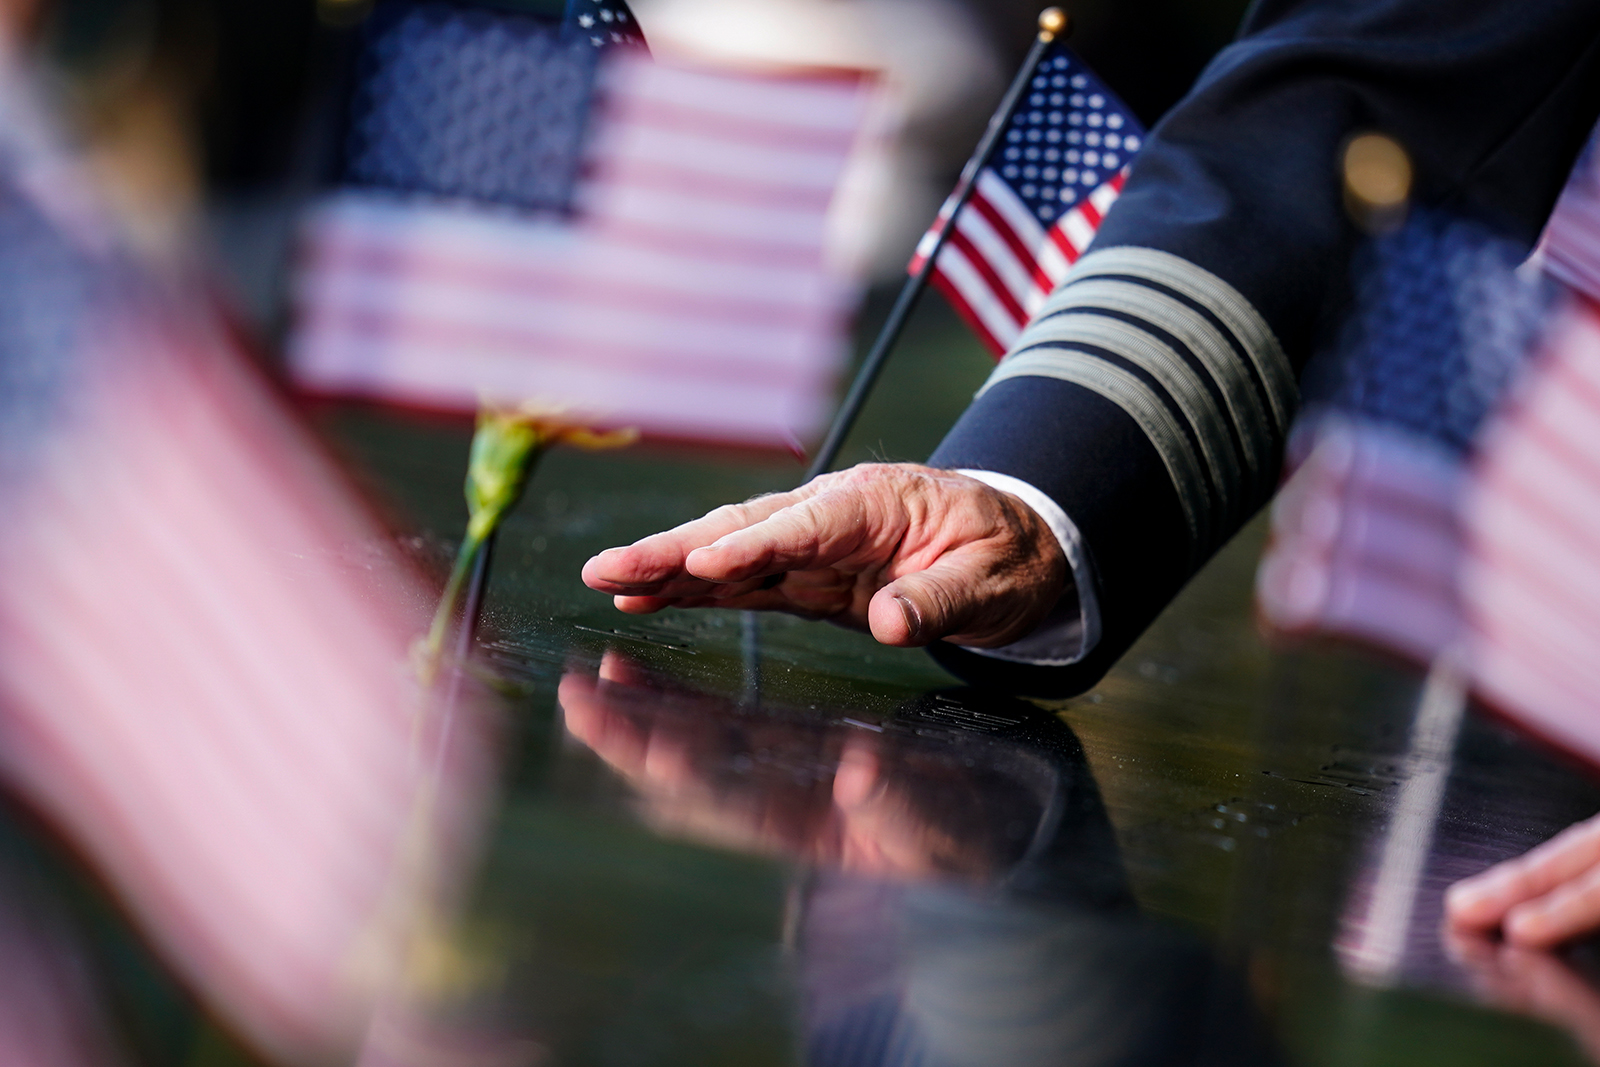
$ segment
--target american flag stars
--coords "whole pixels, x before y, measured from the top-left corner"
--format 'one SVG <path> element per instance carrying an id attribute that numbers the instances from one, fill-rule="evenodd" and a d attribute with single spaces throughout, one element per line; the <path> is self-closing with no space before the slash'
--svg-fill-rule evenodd
<path id="1" fill-rule="evenodd" d="M 940 253 L 932 280 L 998 358 L 1003 355 L 1092 240 L 1107 210 L 1120 193 L 1127 167 L 1141 146 L 1144 132 L 1138 120 L 1072 52 L 1057 43 L 1035 68 L 1029 91 L 1010 118 L 1001 144 L 979 175 L 972 199 L 954 220 L 954 229 Z M 919 269 L 954 214 L 954 201 L 947 201 L 936 223 L 920 244 L 911 270 Z"/>
<path id="2" fill-rule="evenodd" d="M 618 44 L 644 44 L 644 39 L 636 21 L 625 4 L 617 0 L 579 0 L 569 8 L 569 20 L 582 30 L 588 32 L 590 42 L 597 48 Z"/>
<path id="3" fill-rule="evenodd" d="M 1033 90 L 1008 131 L 998 171 L 1041 220 L 1051 220 L 1117 174 L 1142 145 L 1136 121 L 1068 55 L 1060 54 L 1046 61 L 1032 83 Z"/>
<path id="4" fill-rule="evenodd" d="M 817 428 L 829 411 L 853 286 L 830 266 L 825 244 L 829 207 L 870 109 L 871 81 L 835 71 L 786 74 L 656 64 L 635 49 L 615 49 L 599 75 L 605 107 L 595 113 L 582 165 L 564 126 L 499 120 L 511 81 L 481 64 L 475 42 L 447 25 L 435 32 L 453 49 L 414 78 L 389 80 L 396 93 L 412 93 L 428 69 L 456 89 L 451 108 L 412 108 L 416 120 L 385 125 L 396 156 L 444 131 L 485 130 L 470 152 L 438 153 L 382 183 L 352 180 L 309 219 L 297 288 L 299 317 L 292 357 L 297 378 L 311 389 L 472 411 L 483 397 L 511 406 L 533 397 L 606 425 L 632 426 L 660 438 L 782 449 Z M 512 180 L 573 173 L 571 212 L 548 210 L 560 183 Z M 588 114 L 588 83 L 566 78 L 571 111 Z M 559 101 L 554 90 L 532 117 L 550 117 Z M 576 36 L 570 50 L 594 61 L 585 37 Z M 474 178 L 451 185 L 437 179 L 440 173 Z"/>

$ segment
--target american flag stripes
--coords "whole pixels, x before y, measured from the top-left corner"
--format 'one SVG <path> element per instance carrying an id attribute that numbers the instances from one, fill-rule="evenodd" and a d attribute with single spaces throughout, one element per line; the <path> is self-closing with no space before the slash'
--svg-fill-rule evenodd
<path id="1" fill-rule="evenodd" d="M 336 477 L 217 334 L 147 324 L 109 328 L 90 354 L 71 414 L 39 454 L 32 478 L 7 495 L 8 521 L 0 546 L 0 774 L 75 844 L 198 995 L 267 1052 L 295 1062 L 350 1048 L 405 936 L 435 839 L 470 841 L 461 804 L 470 730 L 456 729 L 453 756 L 435 754 L 440 732 L 408 671 L 408 644 L 423 630 L 426 593 L 384 547 L 383 535 L 352 507 Z"/>
<path id="2" fill-rule="evenodd" d="M 1084 253 L 1122 188 L 1130 161 L 1141 147 L 1145 132 L 1135 116 L 1074 53 L 1058 43 L 1045 53 L 991 161 L 980 173 L 970 202 L 957 214 L 953 230 L 935 265 L 933 282 L 998 358 L 1008 350 L 1075 261 Z M 952 198 L 923 239 L 910 269 L 918 271 L 955 212 Z"/>
<path id="3" fill-rule="evenodd" d="M 1549 221 L 1535 260 L 1571 294 L 1503 410 L 1483 434 L 1474 478 L 1464 506 L 1467 549 L 1461 584 L 1473 681 L 1484 698 L 1532 730 L 1600 763 L 1600 701 L 1595 696 L 1600 647 L 1600 489 L 1600 303 L 1600 160 L 1593 141 L 1580 160 Z"/>
<path id="4" fill-rule="evenodd" d="M 1534 257 L 1545 273 L 1577 292 L 1586 294 L 1592 299 L 1600 299 L 1600 168 L 1599 141 L 1591 134 L 1591 140 L 1575 167 L 1546 227 Z"/>
<path id="5" fill-rule="evenodd" d="M 1569 308 L 1513 402 L 1486 435 L 1474 485 L 1467 502 L 1468 553 L 1463 576 L 1463 598 L 1468 611 L 1471 673 L 1481 695 L 1531 729 L 1600 763 L 1600 594 L 1600 309 L 1586 299 Z"/>
<path id="6" fill-rule="evenodd" d="M 855 286 L 830 264 L 823 239 L 835 190 L 863 127 L 871 85 L 853 74 L 777 74 L 666 65 L 629 50 L 615 50 L 601 71 L 588 157 L 568 214 L 530 214 L 492 205 L 486 196 L 459 199 L 358 187 L 343 188 L 315 211 L 306 230 L 291 359 L 298 380 L 309 389 L 470 411 L 483 400 L 514 405 L 531 400 L 605 426 L 636 426 L 652 436 L 786 449 L 819 427 L 829 408 Z"/>
<path id="7" fill-rule="evenodd" d="M 0 511 L 0 782 L 67 840 L 201 1001 L 275 1059 L 322 1062 L 352 1048 L 421 904 L 436 886 L 437 841 L 470 843 L 478 733 L 466 704 L 443 750 L 444 718 L 429 712 L 409 664 L 410 642 L 423 630 L 428 593 L 307 435 L 282 408 L 210 311 L 183 307 L 123 254 L 88 202 L 64 212 L 26 187 L 29 173 L 76 173 L 69 159 L 49 158 L 0 123 Z M 31 986 L 33 1026 L 76 1009 L 46 971 Z M 0 953 L 17 948 L 0 900 Z M 0 1063 L 6 1060 L 11 1013 L 0 1010 Z M 18 103 L 0 86 L 0 110 Z"/>
<path id="8" fill-rule="evenodd" d="M 1329 416 L 1304 433 L 1315 442 L 1272 506 L 1272 541 L 1257 576 L 1257 606 L 1265 623 L 1286 634 L 1338 637 L 1389 651 L 1419 663 L 1428 663 L 1456 641 L 1461 630 L 1456 580 L 1461 556 L 1459 501 L 1465 475 L 1460 456 L 1433 441 L 1393 426 L 1345 416 Z"/>

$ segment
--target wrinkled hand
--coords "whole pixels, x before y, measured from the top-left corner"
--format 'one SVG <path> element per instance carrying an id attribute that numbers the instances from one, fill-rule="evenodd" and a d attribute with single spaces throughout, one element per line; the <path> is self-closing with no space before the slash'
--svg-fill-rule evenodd
<path id="1" fill-rule="evenodd" d="M 963 475 L 909 464 L 877 464 L 821 476 L 799 489 L 720 508 L 700 519 L 625 547 L 607 550 L 586 563 L 582 579 L 592 588 L 615 595 L 618 609 L 640 615 L 671 607 L 713 607 L 781 611 L 867 630 L 886 646 L 915 647 L 941 639 L 976 647 L 1000 647 L 1026 636 L 1049 612 L 1064 588 L 1068 566 L 1058 542 L 1042 518 L 1018 499 Z"/>
<path id="2" fill-rule="evenodd" d="M 1465 930 L 1501 930 L 1507 942 L 1525 948 L 1544 949 L 1600 928 L 1600 815 L 1573 826 L 1524 855 L 1452 886 L 1446 899 L 1449 923 Z"/>

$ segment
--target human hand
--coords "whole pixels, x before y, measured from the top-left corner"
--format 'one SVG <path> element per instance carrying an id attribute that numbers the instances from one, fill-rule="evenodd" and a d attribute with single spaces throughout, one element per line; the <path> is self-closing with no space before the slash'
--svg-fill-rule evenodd
<path id="1" fill-rule="evenodd" d="M 1045 522 L 1021 500 L 964 475 L 910 464 L 874 464 L 822 476 L 798 489 L 719 508 L 702 518 L 622 548 L 604 551 L 584 565 L 583 579 L 591 588 L 613 594 L 620 611 L 644 615 L 670 607 L 712 607 L 781 611 L 867 630 L 884 645 L 916 648 L 940 639 L 975 647 L 1001 647 L 1028 635 L 1047 615 L 1064 589 L 1068 566 L 1059 543 Z"/>
<path id="2" fill-rule="evenodd" d="M 1445 931 L 1444 944 L 1451 958 L 1469 975 L 1478 994 L 1492 1006 L 1542 1019 L 1569 1032 L 1594 1062 L 1600 1062 L 1600 992 L 1559 953 L 1533 950 L 1499 941 L 1481 931 L 1453 929 Z"/>
<path id="3" fill-rule="evenodd" d="M 1471 930 L 1501 930 L 1507 942 L 1526 948 L 1547 948 L 1600 928 L 1600 815 L 1574 825 L 1528 853 L 1454 885 L 1446 895 L 1447 920 L 1455 927 Z"/>

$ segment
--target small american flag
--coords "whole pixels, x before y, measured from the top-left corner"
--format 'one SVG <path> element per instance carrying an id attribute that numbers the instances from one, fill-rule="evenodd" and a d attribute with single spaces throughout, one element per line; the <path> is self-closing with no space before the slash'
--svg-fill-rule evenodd
<path id="1" fill-rule="evenodd" d="M 1135 116 L 1073 52 L 1059 43 L 1046 52 L 989 165 L 980 172 L 971 200 L 961 211 L 935 266 L 933 281 L 994 354 L 1001 357 L 1088 246 L 1122 188 L 1130 161 L 1141 147 L 1145 131 Z M 956 209 L 952 197 L 920 244 L 910 270 L 919 270 Z"/>
<path id="2" fill-rule="evenodd" d="M 454 774 L 431 786 L 425 779 L 437 730 L 407 679 L 407 643 L 423 629 L 424 593 L 344 495 L 335 475 L 220 338 L 139 327 L 107 335 L 116 357 L 98 355 L 26 482 L 6 498 L 12 520 L 0 544 L 0 776 L 59 828 L 107 881 L 152 942 L 206 1001 L 261 1047 L 292 1061 L 354 1044 L 375 981 L 384 981 L 392 910 L 409 893 L 408 851 L 433 840 L 417 813 L 426 789 L 437 791 L 436 810 L 457 810 Z"/>
<path id="3" fill-rule="evenodd" d="M 610 49 L 597 72 L 589 35 L 575 52 L 563 31 L 531 19 L 424 3 L 400 6 L 373 33 L 353 131 L 348 182 L 310 217 L 297 289 L 298 324 L 290 352 L 298 381 L 316 391 L 358 395 L 436 408 L 474 410 L 481 401 L 546 404 L 603 425 L 632 425 L 655 437 L 786 448 L 817 429 L 828 413 L 855 287 L 825 255 L 825 230 L 835 192 L 867 117 L 870 85 L 856 74 L 777 74 L 657 64 L 636 49 Z M 605 11 L 577 16 L 606 26 Z"/>

